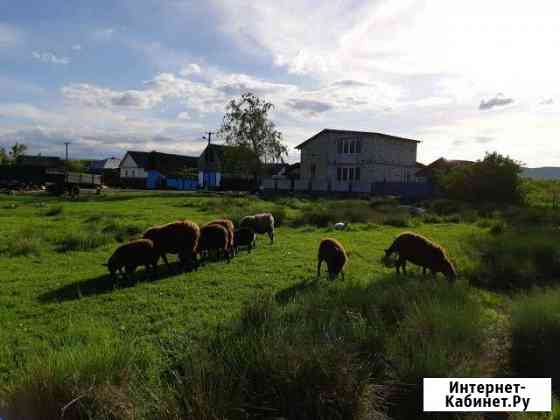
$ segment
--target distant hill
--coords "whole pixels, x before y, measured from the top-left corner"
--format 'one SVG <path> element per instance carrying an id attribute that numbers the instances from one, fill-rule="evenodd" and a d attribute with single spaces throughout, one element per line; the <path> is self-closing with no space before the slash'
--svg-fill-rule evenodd
<path id="1" fill-rule="evenodd" d="M 556 179 L 560 180 L 560 167 L 541 167 L 537 168 L 524 168 L 522 174 L 523 177 L 538 179 Z"/>

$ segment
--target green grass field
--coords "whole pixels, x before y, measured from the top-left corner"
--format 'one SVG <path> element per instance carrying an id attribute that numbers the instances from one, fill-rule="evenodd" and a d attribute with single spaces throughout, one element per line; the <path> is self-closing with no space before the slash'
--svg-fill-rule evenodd
<path id="1" fill-rule="evenodd" d="M 535 285 L 550 287 L 560 276 L 556 247 L 558 233 L 545 227 L 559 219 L 548 209 L 475 210 L 456 203 L 434 202 L 428 214 L 412 218 L 390 200 L 317 200 L 297 198 L 258 199 L 245 196 L 120 192 L 68 201 L 41 195 L 0 196 L 0 225 L 3 241 L 0 246 L 0 416 L 3 402 L 9 407 L 32 407 L 32 413 L 58 413 L 70 401 L 83 398 L 67 418 L 238 418 L 240 407 L 258 417 L 261 403 L 287 418 L 367 418 L 380 407 L 369 404 L 380 384 L 412 383 L 424 376 L 504 376 L 542 371 L 554 361 L 554 352 L 532 344 L 560 334 L 560 325 L 556 321 L 554 298 L 547 291 L 527 292 Z M 115 287 L 103 265 L 117 246 L 150 226 L 187 218 L 201 224 L 219 217 L 234 219 L 261 211 L 272 211 L 280 223 L 273 246 L 265 235 L 258 237 L 254 252 L 243 251 L 230 262 L 210 262 L 195 272 L 177 274 L 160 263 L 156 278 L 148 278 L 141 268 L 135 275 L 136 282 L 123 281 Z M 409 278 L 400 277 L 380 262 L 384 250 L 404 229 L 422 233 L 446 247 L 459 272 L 459 281 L 451 287 L 441 275 L 434 281 L 409 264 Z M 345 280 L 328 281 L 324 271 L 320 282 L 315 282 L 318 241 L 328 236 L 341 240 L 349 254 Z M 396 419 L 418 417 L 418 388 L 401 392 L 387 414 Z M 335 407 L 321 396 L 321 386 L 339 395 Z M 333 230 L 333 221 L 353 220 L 344 232 Z M 391 364 L 377 365 L 379 357 Z M 294 400 L 301 408 L 291 412 Z M 493 263 L 480 258 L 491 255 Z"/>
<path id="2" fill-rule="evenodd" d="M 103 327 L 128 340 L 148 341 L 179 332 L 198 337 L 220 322 L 236 317 L 242 305 L 259 292 L 279 292 L 315 275 L 317 246 L 321 238 L 331 236 L 341 240 L 351 255 L 346 271 L 346 281 L 372 282 L 383 273 L 393 272 L 379 263 L 383 250 L 402 229 L 388 226 L 356 224 L 351 227 L 351 231 L 340 232 L 325 228 L 279 226 L 273 246 L 265 236 L 258 237 L 257 248 L 250 254 L 243 252 L 230 263 L 212 262 L 191 273 L 179 274 L 170 273 L 161 261 L 157 278 L 153 280 L 145 277 L 142 269 L 135 273 L 139 283 L 125 283 L 114 289 L 103 264 L 118 244 L 117 239 L 111 236 L 120 228 L 140 231 L 149 226 L 186 218 L 201 224 L 225 214 L 205 212 L 198 209 L 214 199 L 180 195 L 135 195 L 123 193 L 91 201 L 59 202 L 42 196 L 2 197 L 0 204 L 1 230 L 4 250 L 0 257 L 0 277 L 3 281 L 0 301 L 0 377 L 5 381 L 28 359 L 65 346 L 79 345 L 102 338 L 95 335 Z M 446 245 L 460 268 L 466 264 L 462 257 L 462 238 L 478 230 L 475 226 L 460 224 L 419 225 L 416 230 Z M 69 238 L 107 235 L 96 243 L 84 246 L 94 249 L 62 251 L 60 244 Z M 17 251 L 28 255 L 11 255 Z M 54 215 L 46 216 L 54 208 Z"/>

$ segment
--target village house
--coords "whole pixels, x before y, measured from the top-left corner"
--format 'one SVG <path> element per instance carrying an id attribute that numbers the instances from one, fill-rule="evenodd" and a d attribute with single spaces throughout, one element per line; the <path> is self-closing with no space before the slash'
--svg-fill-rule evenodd
<path id="1" fill-rule="evenodd" d="M 120 181 L 120 168 L 119 168 L 121 160 L 117 158 L 112 157 L 104 159 L 91 161 L 88 165 L 86 169 L 88 173 L 102 175 L 103 184 L 109 186 L 118 186 Z"/>
<path id="2" fill-rule="evenodd" d="M 130 187 L 155 189 L 156 188 L 169 188 L 186 190 L 198 188 L 198 182 L 196 176 L 198 158 L 194 157 L 156 152 L 128 151 L 121 161 L 119 166 L 121 182 L 122 185 Z"/>
<path id="3" fill-rule="evenodd" d="M 419 194 L 423 188 L 423 179 L 415 176 L 420 167 L 417 161 L 417 152 L 418 140 L 380 133 L 346 130 L 324 129 L 296 147 L 302 153 L 299 168 L 299 179 L 269 180 L 266 188 L 334 192 L 385 193 L 408 191 Z"/>

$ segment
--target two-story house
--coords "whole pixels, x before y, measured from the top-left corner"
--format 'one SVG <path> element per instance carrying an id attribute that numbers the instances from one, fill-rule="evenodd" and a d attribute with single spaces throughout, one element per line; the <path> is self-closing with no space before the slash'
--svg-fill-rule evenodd
<path id="1" fill-rule="evenodd" d="M 411 139 L 380 133 L 344 130 L 324 129 L 296 147 L 301 153 L 300 181 L 313 183 L 312 189 L 339 191 L 370 191 L 373 183 L 388 182 L 407 183 L 418 182 L 415 174 L 418 170 L 417 161 L 417 150 L 418 140 Z"/>

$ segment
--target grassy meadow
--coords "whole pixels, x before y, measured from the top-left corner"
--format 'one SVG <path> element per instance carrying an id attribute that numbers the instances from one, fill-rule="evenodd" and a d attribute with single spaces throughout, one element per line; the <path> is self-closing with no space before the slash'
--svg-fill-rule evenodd
<path id="1" fill-rule="evenodd" d="M 164 193 L 110 193 L 69 202 L 44 195 L 0 196 L 0 400 L 0 415 L 28 418 L 55 418 L 52 413 L 64 413 L 64 418 L 193 418 L 197 419 L 288 418 L 416 418 L 419 414 L 421 376 L 529 376 L 546 372 L 554 353 L 538 347 L 560 333 L 557 320 L 554 281 L 560 274 L 560 261 L 556 248 L 558 232 L 550 233 L 558 217 L 546 209 L 533 213 L 517 209 L 474 209 L 447 202 L 425 203 L 430 211 L 426 215 L 412 216 L 392 200 L 358 200 L 338 201 L 286 198 L 263 200 L 251 197 Z M 156 278 L 148 278 L 141 268 L 135 275 L 136 282 L 112 283 L 103 264 L 118 244 L 138 235 L 149 226 L 186 218 L 201 224 L 222 216 L 234 219 L 261 211 L 272 211 L 278 223 L 273 246 L 266 236 L 259 236 L 254 252 L 243 251 L 230 262 L 211 262 L 190 273 L 169 272 L 161 262 Z M 441 275 L 434 281 L 409 264 L 409 278 L 398 277 L 380 262 L 384 250 L 402 230 L 414 230 L 445 246 L 459 271 L 459 280 L 450 286 Z M 325 274 L 315 282 L 317 248 L 321 238 L 329 236 L 339 239 L 350 254 L 345 280 L 328 281 Z M 348 230 L 338 232 L 331 227 L 336 221 L 351 221 Z M 523 237 L 531 237 L 531 247 L 523 247 Z"/>

